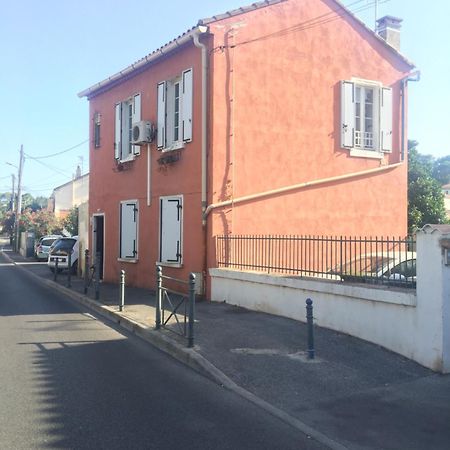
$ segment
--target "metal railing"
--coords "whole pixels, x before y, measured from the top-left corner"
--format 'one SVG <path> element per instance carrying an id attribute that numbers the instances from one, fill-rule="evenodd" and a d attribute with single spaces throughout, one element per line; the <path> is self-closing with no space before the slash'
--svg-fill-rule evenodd
<path id="1" fill-rule="evenodd" d="M 155 327 L 157 330 L 162 327 L 179 335 L 187 338 L 188 347 L 194 347 L 195 300 L 196 284 L 195 278 L 195 274 L 191 273 L 188 281 L 183 280 L 164 275 L 161 266 L 156 266 L 156 279 L 157 283 L 156 290 L 157 296 L 156 300 L 155 323 Z M 188 294 L 171 289 L 163 284 L 167 282 L 188 287 Z"/>
<path id="2" fill-rule="evenodd" d="M 218 267 L 257 271 L 288 276 L 303 276 L 342 281 L 347 281 L 415 287 L 416 269 L 415 241 L 412 237 L 400 238 L 307 236 L 239 235 L 230 235 L 226 236 L 216 236 L 216 258 Z"/>

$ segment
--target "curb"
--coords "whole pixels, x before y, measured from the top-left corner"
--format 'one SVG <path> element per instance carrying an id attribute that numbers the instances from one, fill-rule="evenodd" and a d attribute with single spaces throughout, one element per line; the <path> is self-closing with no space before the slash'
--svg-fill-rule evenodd
<path id="1" fill-rule="evenodd" d="M 21 271 L 42 285 L 58 291 L 73 300 L 83 305 L 92 311 L 118 325 L 184 364 L 221 386 L 233 392 L 308 436 L 332 450 L 347 450 L 349 448 L 337 442 L 292 416 L 269 403 L 247 390 L 238 385 L 209 361 L 193 349 L 182 346 L 165 335 L 160 331 L 156 331 L 151 327 L 131 319 L 107 306 L 102 304 L 51 280 L 45 279 L 21 266 L 0 249 L 5 258 Z"/>

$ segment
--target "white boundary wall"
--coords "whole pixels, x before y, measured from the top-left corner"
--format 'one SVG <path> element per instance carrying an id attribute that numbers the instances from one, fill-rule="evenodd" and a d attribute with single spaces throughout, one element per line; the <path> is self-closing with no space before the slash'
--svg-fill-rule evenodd
<path id="1" fill-rule="evenodd" d="M 450 267 L 444 264 L 444 250 L 442 246 L 447 236 L 450 244 L 450 231 L 446 237 L 442 232 L 445 226 L 426 226 L 417 236 L 417 292 L 377 286 L 349 285 L 334 281 L 274 276 L 256 272 L 244 272 L 227 269 L 210 269 L 212 301 L 225 302 L 254 310 L 305 321 L 305 301 L 308 297 L 313 300 L 315 322 L 320 326 L 342 332 L 375 343 L 409 358 L 431 369 L 442 372 L 450 372 Z"/>

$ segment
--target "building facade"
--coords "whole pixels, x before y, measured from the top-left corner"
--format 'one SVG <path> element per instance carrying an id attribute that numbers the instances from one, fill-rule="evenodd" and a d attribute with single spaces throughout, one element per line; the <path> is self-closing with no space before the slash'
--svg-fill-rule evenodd
<path id="1" fill-rule="evenodd" d="M 405 235 L 407 228 L 407 202 L 406 133 L 405 129 L 407 81 L 414 68 L 395 48 L 365 26 L 341 5 L 333 0 L 268 0 L 199 22 L 197 26 L 124 70 L 80 93 L 89 99 L 91 131 L 89 212 L 91 219 L 91 248 L 101 253 L 104 279 L 114 281 L 123 268 L 127 273 L 127 283 L 153 288 L 156 262 L 162 264 L 168 273 L 179 278 L 187 278 L 189 272 L 195 272 L 206 282 L 207 268 L 215 266 L 215 236 L 233 234 Z M 152 142 L 136 146 L 135 124 Z"/>

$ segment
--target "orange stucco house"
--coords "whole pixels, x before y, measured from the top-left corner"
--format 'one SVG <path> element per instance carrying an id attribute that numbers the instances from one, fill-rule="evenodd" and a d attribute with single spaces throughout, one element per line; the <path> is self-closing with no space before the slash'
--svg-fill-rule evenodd
<path id="1" fill-rule="evenodd" d="M 185 279 L 190 271 L 205 275 L 215 264 L 214 236 L 228 234 L 405 235 L 407 228 L 407 184 L 405 116 L 407 82 L 415 67 L 380 35 L 374 33 L 335 0 L 267 0 L 198 22 L 197 26 L 118 73 L 79 93 L 90 101 L 90 183 L 91 249 L 102 253 L 104 280 L 117 280 L 121 268 L 127 271 L 127 284 L 154 287 L 155 262 L 161 263 L 172 276 Z M 398 19 L 387 17 L 380 22 L 382 35 L 395 46 L 398 38 Z"/>

